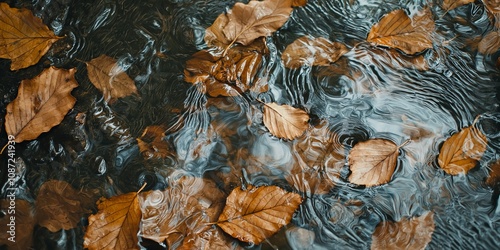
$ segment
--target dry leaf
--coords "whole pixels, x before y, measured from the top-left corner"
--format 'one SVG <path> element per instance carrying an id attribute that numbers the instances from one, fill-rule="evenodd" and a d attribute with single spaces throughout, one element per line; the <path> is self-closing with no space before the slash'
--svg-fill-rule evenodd
<path id="1" fill-rule="evenodd" d="M 27 200 L 16 199 L 14 205 L 12 200 L 9 198 L 0 200 L 0 218 L 0 245 L 7 245 L 8 249 L 21 250 L 31 249 L 32 243 L 33 230 L 35 225 L 35 220 L 32 206 Z M 12 194 L 13 190 L 7 190 L 6 195 Z M 15 238 L 11 237 L 15 236 Z"/>
<path id="2" fill-rule="evenodd" d="M 295 7 L 301 7 L 306 5 L 308 1 L 309 0 L 293 0 L 292 2 L 292 6 Z"/>
<path id="3" fill-rule="evenodd" d="M 137 191 L 129 193 L 109 198 L 109 199 L 102 198 L 98 203 L 98 213 L 94 215 L 89 216 L 88 220 L 89 222 L 84 238 L 84 248 L 100 250 L 129 249 L 139 249 L 137 236 L 141 219 L 141 211 L 139 207 Z"/>
<path id="4" fill-rule="evenodd" d="M 299 68 L 303 65 L 312 66 L 327 66 L 336 61 L 344 54 L 348 52 L 347 48 L 344 44 L 337 42 L 332 42 L 327 39 L 322 37 L 316 38 L 309 36 L 304 36 L 297 39 L 292 43 L 288 45 L 282 55 L 282 60 L 287 68 Z"/>
<path id="5" fill-rule="evenodd" d="M 223 48 L 229 48 L 232 44 L 237 43 L 244 45 L 249 45 L 256 39 L 263 36 L 268 36 L 280 28 L 288 19 L 292 10 L 292 0 L 270 0 L 258 1 L 254 0 L 249 2 L 248 4 L 236 3 L 231 10 L 226 13 L 222 13 L 206 31 L 204 40 L 210 46 L 214 45 Z"/>
<path id="6" fill-rule="evenodd" d="M 37 138 L 41 133 L 49 131 L 53 127 L 59 124 L 70 109 L 74 106 L 76 99 L 71 95 L 71 91 L 78 85 L 74 77 L 76 69 L 67 70 L 50 67 L 34 78 L 30 80 L 23 80 L 20 85 L 18 91 L 18 95 L 15 100 L 8 104 L 5 125 L 7 134 L 15 136 L 15 142 L 20 142 Z"/>
<path id="7" fill-rule="evenodd" d="M 496 186 L 499 182 L 500 184 L 500 160 L 491 165 L 489 175 L 486 181 L 486 184 L 492 187 Z"/>
<path id="8" fill-rule="evenodd" d="M 88 76 L 93 85 L 103 93 L 105 100 L 111 102 L 119 98 L 134 94 L 138 94 L 134 81 L 128 76 L 123 68 L 118 64 L 116 60 L 106 55 L 102 55 L 86 63 L 87 66 Z"/>
<path id="9" fill-rule="evenodd" d="M 445 141 L 441 148 L 438 159 L 439 166 L 447 173 L 451 175 L 457 175 L 461 173 L 466 173 L 476 166 L 477 162 L 482 156 L 486 149 L 487 143 L 487 139 L 483 133 L 472 126 L 462 129 L 460 132 L 453 135 Z"/>
<path id="10" fill-rule="evenodd" d="M 351 172 L 349 178 L 349 182 L 360 185 L 373 186 L 384 184 L 389 182 L 395 170 L 399 153 L 399 147 L 391 141 L 383 139 L 372 139 L 367 141 L 357 143 L 352 149 L 349 154 L 348 159 Z"/>
<path id="11" fill-rule="evenodd" d="M 378 24 L 376 24 L 372 27 L 368 36 L 367 41 L 380 45 L 399 49 L 407 54 L 414 54 L 433 47 L 432 38 L 435 28 L 435 24 L 430 9 L 426 8 L 421 12 L 414 15 L 412 19 L 401 9 L 393 11 L 383 17 Z"/>
<path id="12" fill-rule="evenodd" d="M 451 10 L 467 4 L 472 3 L 476 0 L 444 0 L 442 6 L 443 9 L 447 11 L 449 11 Z"/>
<path id="13" fill-rule="evenodd" d="M 165 158 L 172 155 L 172 149 L 168 142 L 163 139 L 165 136 L 165 128 L 161 126 L 147 126 L 140 138 L 137 138 L 139 149 L 143 156 L 147 159 L 154 158 L 152 157 L 159 158 Z"/>
<path id="14" fill-rule="evenodd" d="M 302 135 L 306 131 L 309 126 L 308 122 L 309 120 L 309 115 L 303 110 L 287 105 L 279 105 L 275 103 L 266 103 L 264 106 L 264 112 L 263 119 L 264 125 L 269 129 L 270 133 L 276 137 L 285 139 L 292 140 Z"/>
<path id="15" fill-rule="evenodd" d="M 81 218 L 86 211 L 83 205 L 80 201 L 80 193 L 71 187 L 67 182 L 55 180 L 51 180 L 46 182 L 40 187 L 35 204 L 36 210 L 36 220 L 39 225 L 46 227 L 49 231 L 54 232 L 60 231 L 61 229 L 68 230 L 76 227 Z"/>
<path id="16" fill-rule="evenodd" d="M 8 4 L 4 3 L 0 3 L 0 58 L 11 59 L 12 63 L 10 69 L 16 70 L 28 67 L 37 63 L 40 59 L 49 49 L 53 43 L 62 38 L 54 35 L 42 21 L 41 19 L 33 15 L 31 11 L 26 9 L 22 9 L 10 8 Z"/>
<path id="17" fill-rule="evenodd" d="M 431 240 L 435 227 L 435 224 L 433 218 L 435 213 L 431 212 L 427 212 L 427 213 L 419 217 L 408 219 L 403 219 L 398 222 L 387 222 L 385 221 L 378 224 L 372 236 L 372 241 L 371 250 L 388 250 L 411 249 L 425 249 L 428 244 Z"/>
<path id="18" fill-rule="evenodd" d="M 233 190 L 227 198 L 225 207 L 222 213 L 219 217 L 217 224 L 228 234 L 244 242 L 259 244 L 265 239 L 277 232 L 281 228 L 289 223 L 295 211 L 302 202 L 302 198 L 297 194 L 288 192 L 276 186 L 266 186 L 256 187 L 249 185 L 244 191 L 239 187 Z"/>
<path id="19" fill-rule="evenodd" d="M 496 52 L 500 49 L 500 31 L 495 30 L 490 32 L 482 38 L 478 45 L 478 51 L 483 54 L 492 54 Z"/>

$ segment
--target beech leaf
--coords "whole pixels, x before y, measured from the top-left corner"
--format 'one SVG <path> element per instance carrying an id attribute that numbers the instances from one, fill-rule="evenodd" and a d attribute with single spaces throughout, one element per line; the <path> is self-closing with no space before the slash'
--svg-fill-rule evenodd
<path id="1" fill-rule="evenodd" d="M 474 127 L 472 126 L 462 129 L 460 132 L 453 135 L 445 141 L 440 150 L 438 161 L 439 166 L 447 173 L 451 175 L 457 175 L 461 173 L 466 173 L 470 170 L 475 167 L 478 161 L 483 155 L 486 150 L 487 143 L 487 139 L 483 133 Z"/>
<path id="2" fill-rule="evenodd" d="M 444 0 L 443 3 L 442 7 L 443 9 L 448 11 L 459 7 L 470 3 L 472 3 L 476 0 Z"/>
<path id="3" fill-rule="evenodd" d="M 30 10 L 24 9 L 10 8 L 8 4 L 4 3 L 0 3 L 0 58 L 11 59 L 12 63 L 10 67 L 11 70 L 16 70 L 28 67 L 37 63 L 40 59 L 49 49 L 51 45 L 62 37 L 55 36 L 53 32 L 44 24 L 41 19 L 33 15 Z"/>
<path id="4" fill-rule="evenodd" d="M 0 215 L 0 229 L 2 233 L 0 235 L 0 245 L 8 245 L 7 249 L 20 250 L 32 249 L 33 240 L 33 231 L 35 224 L 34 214 L 32 205 L 27 200 L 16 199 L 14 205 L 12 199 L 2 199 L 0 202 Z M 7 194 L 11 192 L 13 191 L 7 191 Z M 13 239 L 14 241 L 9 240 L 9 238 Z"/>
<path id="5" fill-rule="evenodd" d="M 306 130 L 309 126 L 308 122 L 309 120 L 309 115 L 304 110 L 300 109 L 287 105 L 279 105 L 275 103 L 266 103 L 264 106 L 263 116 L 263 120 L 264 124 L 269 130 L 271 134 L 279 138 L 287 139 L 292 140 L 302 135 Z"/>
<path id="6" fill-rule="evenodd" d="M 304 36 L 297 39 L 286 47 L 281 57 L 284 63 L 286 68 L 298 68 L 303 65 L 312 66 L 327 66 L 336 61 L 344 54 L 349 51 L 344 44 L 337 42 L 332 42 L 327 39 L 322 37 L 314 38 L 310 36 Z"/>
<path id="7" fill-rule="evenodd" d="M 478 51 L 483 54 L 492 54 L 496 52 L 500 49 L 500 31 L 498 31 L 494 30 L 485 35 L 479 43 L 478 46 Z"/>
<path id="8" fill-rule="evenodd" d="M 49 131 L 53 127 L 61 123 L 61 122 L 70 109 L 74 106 L 76 99 L 71 95 L 71 91 L 78 85 L 74 77 L 76 69 L 58 69 L 54 67 L 47 68 L 39 75 L 32 79 L 21 81 L 16 99 L 7 105 L 7 112 L 5 120 L 6 134 L 15 136 L 15 142 L 20 142 L 37 138 L 41 133 Z"/>
<path id="9" fill-rule="evenodd" d="M 139 149 L 142 154 L 146 159 L 155 158 L 165 158 L 172 155 L 172 149 L 168 142 L 164 140 L 165 134 L 165 128 L 161 126 L 157 126 L 153 125 L 154 126 L 147 126 L 140 138 L 137 138 Z"/>
<path id="10" fill-rule="evenodd" d="M 102 55 L 86 63 L 87 66 L 88 76 L 93 85 L 102 92 L 106 101 L 112 102 L 117 99 L 134 94 L 138 94 L 134 81 L 128 76 L 123 68 L 118 64 L 116 60 L 106 55 Z"/>
<path id="11" fill-rule="evenodd" d="M 378 224 L 372 236 L 372 241 L 371 250 L 385 250 L 408 249 L 425 249 L 428 244 L 431 240 L 435 227 L 434 218 L 434 212 L 428 212 L 421 216 L 409 219 L 405 218 L 398 222 L 390 222 L 384 221 Z"/>
<path id="12" fill-rule="evenodd" d="M 349 182 L 360 185 L 373 186 L 384 184 L 389 182 L 395 170 L 399 153 L 399 147 L 391 141 L 383 139 L 372 139 L 367 141 L 357 143 L 352 149 L 349 154 L 348 159 L 351 172 L 349 178 Z"/>
<path id="13" fill-rule="evenodd" d="M 367 41 L 383 46 L 400 49 L 402 51 L 407 54 L 414 54 L 433 47 L 432 38 L 435 28 L 435 24 L 430 9 L 426 8 L 421 12 L 416 14 L 411 18 L 401 9 L 393 11 L 386 15 L 376 24 L 372 27 L 367 37 Z"/>
<path id="14" fill-rule="evenodd" d="M 277 232 L 282 227 L 289 223 L 295 211 L 302 202 L 302 198 L 298 194 L 288 192 L 276 186 L 267 186 L 255 187 L 250 185 L 244 190 L 239 187 L 233 190 L 227 198 L 225 207 L 218 220 L 217 225 L 230 235 L 244 242 L 259 244 L 265 239 Z"/>
<path id="15" fill-rule="evenodd" d="M 204 41 L 210 46 L 215 46 L 223 48 L 231 47 L 232 44 L 237 43 L 244 45 L 248 45 L 258 38 L 264 36 L 268 36 L 280 28 L 288 19 L 292 10 L 292 0 L 270 0 L 258 1 L 254 0 L 246 4 L 240 3 L 236 3 L 231 10 L 226 13 L 222 13 L 206 31 Z"/>

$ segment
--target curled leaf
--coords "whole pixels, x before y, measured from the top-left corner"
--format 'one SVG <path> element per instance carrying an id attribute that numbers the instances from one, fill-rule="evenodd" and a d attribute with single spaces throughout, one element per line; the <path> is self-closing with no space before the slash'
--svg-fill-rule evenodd
<path id="1" fill-rule="evenodd" d="M 7 112 L 5 120 L 6 134 L 15 136 L 15 142 L 20 142 L 37 138 L 41 133 L 49 131 L 53 127 L 59 124 L 68 112 L 74 106 L 76 99 L 71 95 L 71 91 L 78 85 L 74 77 L 76 69 L 67 70 L 50 67 L 34 78 L 29 80 L 23 80 L 20 85 L 18 91 L 18 97 L 7 106 Z"/>
<path id="2" fill-rule="evenodd" d="M 316 38 L 309 36 L 304 36 L 299 38 L 289 45 L 286 48 L 281 57 L 284 63 L 286 68 L 298 68 L 303 65 L 312 66 L 327 66 L 336 61 L 344 54 L 348 51 L 344 44 L 337 42 L 332 42 L 327 39 L 322 37 Z"/>
<path id="3" fill-rule="evenodd" d="M 380 45 L 399 49 L 407 54 L 414 54 L 433 47 L 432 38 L 435 28 L 435 24 L 430 9 L 426 8 L 421 12 L 416 14 L 411 18 L 401 9 L 393 11 L 383 17 L 380 21 L 372 27 L 369 34 L 368 33 L 367 41 Z"/>
<path id="4" fill-rule="evenodd" d="M 470 3 L 472 3 L 476 0 L 444 0 L 442 6 L 443 9 L 448 11 L 459 7 Z"/>
<path id="5" fill-rule="evenodd" d="M 16 70 L 28 67 L 37 63 L 40 59 L 49 49 L 51 45 L 62 37 L 55 36 L 53 32 L 44 24 L 41 19 L 33 15 L 30 10 L 24 9 L 10 8 L 8 4 L 4 3 L 0 3 L 0 58 L 12 59 L 11 70 Z"/>
<path id="6" fill-rule="evenodd" d="M 263 120 L 264 124 L 269 130 L 271 134 L 279 138 L 283 138 L 285 139 L 292 140 L 302 135 L 306 130 L 309 126 L 308 122 L 309 120 L 309 115 L 303 110 L 287 105 L 279 105 L 275 103 L 266 103 L 264 106 L 264 113 Z"/>
<path id="7" fill-rule="evenodd" d="M 483 54 L 492 54 L 496 52 L 500 49 L 500 31 L 496 31 L 494 30 L 485 35 L 479 43 L 478 47 L 478 51 Z"/>
<path id="8" fill-rule="evenodd" d="M 242 241 L 255 244 L 259 244 L 265 239 L 276 233 L 279 229 L 290 222 L 293 214 L 302 201 L 300 195 L 293 193 L 289 193 L 279 187 L 273 186 L 269 186 L 255 187 L 250 185 L 244 190 L 239 187 L 231 192 L 226 201 L 226 205 L 218 220 L 217 225 L 230 235 Z"/>

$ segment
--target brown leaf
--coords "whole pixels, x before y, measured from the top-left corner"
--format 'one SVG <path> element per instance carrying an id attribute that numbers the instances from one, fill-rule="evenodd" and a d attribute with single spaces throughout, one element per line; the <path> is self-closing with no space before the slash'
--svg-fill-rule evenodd
<path id="1" fill-rule="evenodd" d="M 87 66 L 88 76 L 93 85 L 102 92 L 106 101 L 112 102 L 116 99 L 134 94 L 138 94 L 134 81 L 128 76 L 123 68 L 118 64 L 116 60 L 106 55 L 102 55 L 86 63 Z"/>
<path id="2" fill-rule="evenodd" d="M 491 15 L 492 15 L 494 20 L 493 21 L 497 29 L 500 28 L 500 1 L 496 0 L 484 0 L 481 2 L 483 2 L 486 8 Z"/>
<path id="3" fill-rule="evenodd" d="M 137 235 L 141 219 L 141 211 L 139 207 L 137 192 L 133 192 L 124 194 L 107 199 L 103 198 L 98 202 L 98 213 L 94 215 L 89 216 L 88 220 L 89 222 L 84 238 L 84 248 L 104 250 L 121 249 L 139 249 L 138 244 L 138 239 Z"/>
<path id="4" fill-rule="evenodd" d="M 344 54 L 348 52 L 347 48 L 344 44 L 337 42 L 332 42 L 327 39 L 322 37 L 314 38 L 311 36 L 304 36 L 297 39 L 286 47 L 281 57 L 284 63 L 286 68 L 299 68 L 303 65 L 312 66 L 327 66 L 336 61 Z"/>
<path id="5" fill-rule="evenodd" d="M 486 181 L 486 184 L 492 187 L 496 186 L 499 182 L 500 184 L 500 160 L 491 165 L 489 175 Z"/>
<path id="6" fill-rule="evenodd" d="M 20 142 L 37 138 L 41 133 L 49 131 L 53 127 L 59 124 L 70 109 L 74 106 L 76 99 L 71 95 L 71 91 L 78 85 L 74 77 L 76 69 L 67 70 L 50 67 L 34 78 L 29 80 L 23 80 L 20 85 L 18 91 L 18 95 L 15 100 L 8 104 L 5 125 L 7 134 L 15 136 L 15 142 Z"/>
<path id="7" fill-rule="evenodd" d="M 49 49 L 53 43 L 62 38 L 54 35 L 42 21 L 41 19 L 33 15 L 30 10 L 24 9 L 10 8 L 8 4 L 4 3 L 0 3 L 0 58 L 11 59 L 12 63 L 10 69 L 16 70 L 28 67 L 37 63 L 40 59 Z"/>
<path id="8" fill-rule="evenodd" d="M 443 9 L 447 11 L 449 11 L 451 10 L 467 4 L 472 3 L 476 0 L 444 0 L 442 6 Z"/>
<path id="9" fill-rule="evenodd" d="M 487 143 L 487 139 L 483 133 L 472 126 L 462 129 L 460 132 L 453 135 L 445 141 L 440 150 L 438 161 L 439 166 L 447 173 L 451 175 L 457 175 L 461 173 L 466 173 L 476 166 L 477 162 L 482 156 L 486 149 Z"/>
<path id="10" fill-rule="evenodd" d="M 357 143 L 352 149 L 349 154 L 348 159 L 351 172 L 349 178 L 349 182 L 360 185 L 373 186 L 384 184 L 389 182 L 395 170 L 399 153 L 399 147 L 391 141 L 383 139 L 371 139 L 367 141 Z"/>
<path id="11" fill-rule="evenodd" d="M 36 210 L 36 219 L 37 223 L 52 232 L 56 232 L 62 229 L 67 230 L 75 228 L 83 215 L 86 211 L 83 205 L 80 201 L 80 193 L 71 187 L 67 182 L 55 180 L 51 180 L 46 182 L 40 187 L 35 204 Z"/>
<path id="12" fill-rule="evenodd" d="M 2 199 L 0 202 L 0 212 L 3 216 L 0 217 L 0 229 L 2 233 L 0 233 L 0 245 L 7 245 L 9 249 L 21 250 L 30 249 L 33 243 L 32 239 L 35 222 L 32 205 L 28 201 L 19 199 L 13 201 L 10 199 Z M 11 189 L 7 194 L 13 192 Z"/>
<path id="13" fill-rule="evenodd" d="M 380 45 L 399 49 L 407 54 L 414 54 L 433 47 L 432 39 L 431 39 L 435 29 L 435 24 L 430 9 L 426 8 L 421 12 L 414 15 L 412 19 L 401 9 L 393 11 L 383 17 L 378 24 L 376 24 L 372 27 L 368 36 L 367 41 Z"/>
<path id="14" fill-rule="evenodd" d="M 287 105 L 279 105 L 275 103 L 266 103 L 264 106 L 264 112 L 263 119 L 264 125 L 269 129 L 270 133 L 276 137 L 285 139 L 292 140 L 302 135 L 306 131 L 309 126 L 308 122 L 309 120 L 309 115 L 303 110 Z"/>
<path id="15" fill-rule="evenodd" d="M 431 240 L 435 227 L 435 224 L 433 219 L 434 213 L 432 212 L 427 212 L 427 213 L 419 217 L 408 219 L 405 218 L 398 222 L 390 222 L 384 221 L 378 224 L 372 236 L 372 241 L 371 250 L 376 250 L 417 249 L 425 249 L 428 244 Z"/>
<path id="16" fill-rule="evenodd" d="M 263 36 L 268 36 L 280 28 L 288 19 L 292 10 L 292 0 L 273 0 L 255 1 L 249 1 L 249 4 L 237 3 L 226 13 L 222 13 L 206 31 L 204 41 L 210 46 L 215 46 L 223 48 L 231 47 L 232 44 L 237 43 L 244 45 L 249 45 L 256 39 Z"/>
<path id="17" fill-rule="evenodd" d="M 295 7 L 301 7 L 306 5 L 308 1 L 309 0 L 293 0 L 292 2 L 292 6 Z"/>
<path id="18" fill-rule="evenodd" d="M 155 158 L 165 158 L 172 155 L 172 149 L 168 142 L 163 139 L 165 136 L 165 128 L 162 126 L 158 126 L 155 125 L 151 126 L 147 126 L 140 138 L 137 138 L 139 149 L 142 154 L 146 159 Z"/>
<path id="19" fill-rule="evenodd" d="M 495 30 L 490 32 L 482 38 L 478 45 L 478 51 L 483 54 L 492 54 L 496 52 L 500 49 L 500 31 Z"/>
<path id="20" fill-rule="evenodd" d="M 277 232 L 282 227 L 289 223 L 295 211 L 302 202 L 302 198 L 297 194 L 288 192 L 276 186 L 266 186 L 256 187 L 249 185 L 244 191 L 239 187 L 233 190 L 227 198 L 225 207 L 222 213 L 219 217 L 217 224 L 228 234 L 244 242 L 259 244 L 265 239 Z"/>

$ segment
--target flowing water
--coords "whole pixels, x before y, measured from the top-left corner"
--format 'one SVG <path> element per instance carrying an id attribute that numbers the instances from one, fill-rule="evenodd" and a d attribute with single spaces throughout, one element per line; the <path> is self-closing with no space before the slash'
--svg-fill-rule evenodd
<path id="1" fill-rule="evenodd" d="M 149 189 L 164 189 L 172 175 L 202 176 L 215 180 L 226 193 L 243 182 L 258 185 L 273 184 L 292 190 L 286 179 L 298 167 L 322 168 L 336 184 L 332 189 L 322 193 L 315 183 L 305 183 L 300 189 L 305 199 L 288 226 L 259 246 L 246 246 L 253 249 L 369 249 L 374 228 L 381 221 L 396 221 L 434 211 L 435 230 L 427 249 L 497 249 L 500 244 L 500 209 L 497 202 L 500 191 L 485 184 L 490 164 L 500 158 L 500 71 L 496 64 L 500 52 L 485 56 L 476 52 L 477 40 L 494 28 L 482 3 L 466 5 L 446 13 L 439 7 L 440 1 L 406 0 L 310 0 L 306 6 L 294 10 L 290 19 L 280 30 L 266 40 L 270 52 L 259 73 L 268 76 L 270 91 L 257 95 L 211 100 L 183 80 L 184 65 L 193 53 L 206 47 L 203 40 L 204 32 L 220 14 L 235 3 L 228 0 L 106 0 L 94 1 L 46 0 L 42 1 L 6 1 L 12 6 L 29 8 L 59 35 L 66 35 L 62 46 L 49 52 L 47 58 L 53 65 L 66 68 L 76 67 L 79 87 L 73 92 L 78 101 L 59 127 L 35 140 L 17 145 L 17 154 L 24 162 L 18 198 L 32 200 L 41 184 L 50 179 L 65 180 L 80 189 L 92 190 L 96 197 L 135 191 L 147 180 Z M 423 64 L 402 62 L 399 55 L 385 48 L 375 47 L 365 41 L 370 28 L 386 13 L 401 8 L 411 14 L 427 4 L 433 10 L 437 30 L 433 49 L 424 51 L 421 55 L 428 69 L 422 71 Z M 371 138 L 384 138 L 399 144 L 412 139 L 401 151 L 396 172 L 388 184 L 370 188 L 353 185 L 347 181 L 349 170 L 345 162 L 346 154 L 356 143 Z M 488 148 L 477 167 L 466 175 L 450 176 L 438 168 L 437 157 L 441 145 L 450 135 L 472 124 L 478 116 L 477 125 L 488 138 Z M 136 83 L 140 96 L 123 98 L 112 104 L 104 102 L 101 95 L 89 82 L 83 62 L 101 54 L 116 58 Z M 294 40 L 307 34 L 345 43 L 351 50 L 331 67 L 305 67 L 287 70 L 281 62 L 281 52 Z M 311 114 L 311 129 L 302 137 L 293 141 L 280 140 L 270 135 L 262 123 L 262 115 L 257 101 L 276 102 L 304 108 Z M 143 160 L 135 140 L 149 124 L 169 127 L 166 138 L 175 150 L 163 160 Z M 35 227 L 34 240 L 36 249 L 81 249 L 86 221 L 82 220 L 78 228 L 52 233 L 41 227 Z M 6 105 L 15 98 L 19 81 L 39 74 L 43 64 L 16 73 L 8 71 L 10 61 L 1 60 L 1 123 L 4 118 Z M 2 126 L 0 145 L 5 145 L 6 135 Z"/>

